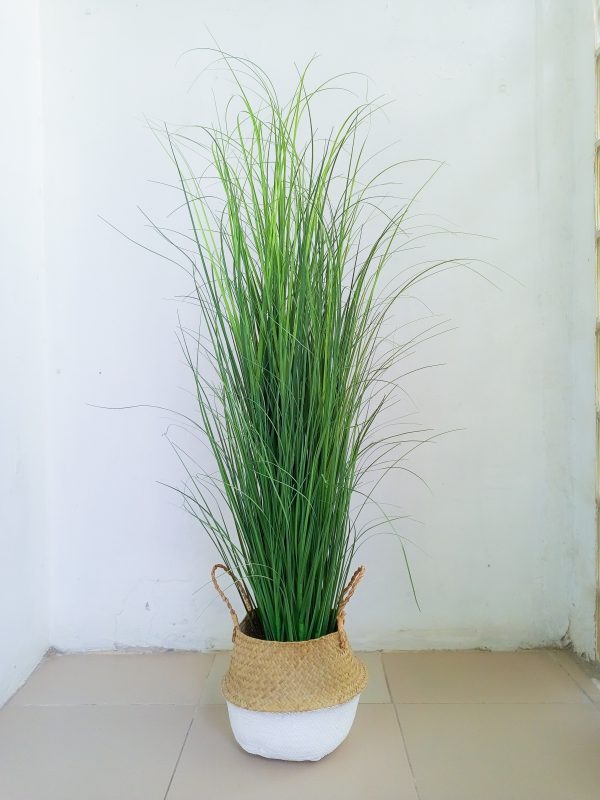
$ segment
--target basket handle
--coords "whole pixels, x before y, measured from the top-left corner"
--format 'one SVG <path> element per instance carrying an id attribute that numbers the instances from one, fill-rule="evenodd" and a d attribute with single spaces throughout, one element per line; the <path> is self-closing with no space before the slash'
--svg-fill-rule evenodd
<path id="1" fill-rule="evenodd" d="M 365 572 L 365 566 L 359 566 L 354 573 L 346 587 L 344 588 L 338 609 L 336 619 L 341 648 L 345 650 L 349 647 L 348 637 L 345 628 L 345 608 L 355 591 Z"/>
<path id="2" fill-rule="evenodd" d="M 211 571 L 211 580 L 217 592 L 228 608 L 234 627 L 233 638 L 239 626 L 239 619 L 233 606 L 218 582 L 216 573 L 219 569 L 228 574 L 234 583 L 239 593 L 247 613 L 252 612 L 252 605 L 246 589 L 242 582 L 237 579 L 230 568 L 223 564 L 215 564 Z M 345 608 L 355 591 L 365 572 L 365 567 L 360 565 L 354 573 L 347 585 L 343 590 L 336 617 L 341 649 L 346 649 L 350 646 L 345 629 Z"/>
<path id="3" fill-rule="evenodd" d="M 252 612 L 252 605 L 247 590 L 241 581 L 237 579 L 230 568 L 223 564 L 215 564 L 211 571 L 211 580 L 218 594 L 226 605 L 228 609 L 233 623 L 234 629 L 233 636 L 239 627 L 239 620 L 235 610 L 229 599 L 219 585 L 216 574 L 219 569 L 229 575 L 236 587 L 239 593 L 247 613 Z"/>

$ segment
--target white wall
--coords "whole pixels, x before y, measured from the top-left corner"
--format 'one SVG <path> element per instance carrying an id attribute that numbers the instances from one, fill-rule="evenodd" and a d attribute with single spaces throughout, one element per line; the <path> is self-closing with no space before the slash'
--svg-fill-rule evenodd
<path id="1" fill-rule="evenodd" d="M 447 273 L 419 290 L 419 298 L 438 314 L 451 316 L 458 330 L 425 346 L 413 364 L 445 362 L 445 367 L 412 375 L 405 383 L 425 424 L 439 430 L 462 429 L 415 455 L 410 466 L 428 480 L 430 492 L 408 474 L 387 480 L 379 497 L 384 502 L 398 502 L 422 524 L 408 523 L 400 531 L 418 545 L 408 547 L 422 610 L 413 605 L 398 544 L 391 536 L 372 541 L 363 553 L 369 576 L 352 603 L 350 624 L 356 645 L 370 647 L 516 647 L 558 643 L 571 635 L 578 649 L 592 654 L 595 580 L 594 473 L 594 296 L 592 188 L 593 36 L 588 4 L 515 0 L 400 2 L 342 3 L 250 2 L 42 1 L 50 365 L 49 470 L 52 644 L 67 650 L 131 645 L 206 648 L 229 643 L 228 616 L 205 583 L 216 556 L 202 531 L 179 509 L 176 497 L 156 482 L 179 483 L 184 475 L 162 434 L 175 417 L 155 410 L 103 411 L 91 406 L 149 403 L 183 411 L 191 409 L 190 382 L 175 342 L 176 304 L 171 300 L 187 287 L 177 270 L 119 237 L 98 219 L 99 213 L 136 239 L 153 241 L 135 207 L 139 204 L 160 222 L 177 201 L 176 194 L 147 180 L 172 180 L 169 166 L 144 124 L 144 116 L 173 123 L 214 121 L 211 88 L 222 102 L 230 86 L 211 72 L 192 84 L 208 58 L 200 53 L 175 61 L 187 49 L 211 44 L 208 27 L 224 48 L 257 59 L 286 88 L 293 76 L 293 61 L 302 64 L 316 52 L 315 79 L 350 69 L 369 74 L 373 93 L 396 98 L 373 132 L 373 148 L 397 138 L 400 158 L 435 158 L 447 162 L 419 205 L 461 229 L 490 237 L 447 239 L 436 246 L 436 253 L 461 254 L 493 263 L 514 278 L 490 271 L 500 291 L 466 273 Z"/>
<path id="2" fill-rule="evenodd" d="M 0 4 L 0 104 L 3 122 L 0 131 L 0 174 L 2 178 L 2 196 L 0 214 L 0 368 L 2 379 L 0 398 L 0 705 L 22 684 L 48 647 L 44 512 L 44 368 L 42 331 L 43 301 L 42 245 L 43 209 L 41 194 L 41 112 L 39 29 L 37 3 L 28 0 L 21 4 Z"/>

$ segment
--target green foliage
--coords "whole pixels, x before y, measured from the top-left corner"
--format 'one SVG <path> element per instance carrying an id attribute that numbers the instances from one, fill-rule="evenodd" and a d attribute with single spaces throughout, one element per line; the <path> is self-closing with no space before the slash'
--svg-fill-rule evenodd
<path id="1" fill-rule="evenodd" d="M 200 129 L 215 176 L 195 176 L 188 152 L 199 143 L 193 134 L 167 134 L 169 151 L 176 166 L 192 228 L 193 254 L 185 250 L 201 320 L 199 336 L 183 331 L 181 343 L 194 380 L 202 429 L 216 461 L 216 475 L 200 476 L 189 467 L 183 502 L 211 537 L 222 559 L 245 584 L 269 640 L 307 640 L 333 631 L 336 608 L 361 536 L 351 501 L 365 475 L 395 450 L 395 437 L 377 438 L 374 424 L 390 395 L 384 374 L 397 356 L 396 348 L 381 349 L 383 327 L 391 307 L 417 276 L 392 290 L 381 291 L 382 270 L 390 258 L 410 203 L 393 213 L 379 209 L 376 197 L 386 169 L 363 180 L 366 164 L 364 126 L 375 110 L 371 103 L 358 105 L 325 140 L 316 135 L 311 111 L 316 97 L 333 88 L 329 83 L 309 91 L 304 71 L 290 101 L 282 105 L 269 78 L 254 64 L 220 54 L 236 84 L 240 108 L 232 121 Z"/>

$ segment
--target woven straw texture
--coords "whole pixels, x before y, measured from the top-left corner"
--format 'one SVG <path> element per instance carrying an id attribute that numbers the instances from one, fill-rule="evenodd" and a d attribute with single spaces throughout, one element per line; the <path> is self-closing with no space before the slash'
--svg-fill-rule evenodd
<path id="1" fill-rule="evenodd" d="M 353 653 L 344 629 L 344 609 L 364 571 L 361 567 L 355 574 L 343 596 L 338 613 L 338 631 L 319 638 L 298 642 L 282 642 L 268 641 L 257 637 L 253 614 L 249 613 L 239 625 L 233 613 L 232 618 L 234 622 L 233 649 L 229 669 L 222 682 L 223 696 L 231 703 L 253 711 L 283 712 L 310 711 L 333 706 L 349 701 L 363 690 L 367 682 L 367 669 Z"/>
<path id="2" fill-rule="evenodd" d="M 276 642 L 257 639 L 242 632 L 249 622 L 247 617 L 235 633 L 234 645 L 229 670 L 223 679 L 222 691 L 228 701 L 247 709 L 272 712 L 309 711 L 345 703 L 363 690 L 367 682 L 367 670 L 347 644 L 342 644 L 337 632 L 312 640 L 301 642 Z"/>

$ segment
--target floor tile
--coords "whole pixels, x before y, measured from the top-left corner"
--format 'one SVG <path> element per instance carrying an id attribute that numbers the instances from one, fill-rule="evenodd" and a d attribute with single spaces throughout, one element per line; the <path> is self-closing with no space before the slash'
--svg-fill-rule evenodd
<path id="1" fill-rule="evenodd" d="M 166 790 L 192 718 L 193 708 L 180 706 L 139 706 L 131 707 L 85 706 L 65 708 L 51 707 L 14 707 L 7 707 L 0 712 L 0 797 L 4 800 L 163 800 Z"/>
<path id="2" fill-rule="evenodd" d="M 552 658 L 559 663 L 593 702 L 600 703 L 600 667 L 584 661 L 575 656 L 571 651 L 565 650 L 553 650 L 549 652 Z"/>
<path id="3" fill-rule="evenodd" d="M 229 728 L 226 707 L 218 705 L 199 706 L 168 795 L 168 800 L 196 800 L 200 797 L 243 798 L 247 800 L 299 800 L 329 798 L 342 798 L 346 800 L 417 800 L 411 773 L 393 707 L 389 705 L 366 704 L 359 707 L 355 724 L 347 740 L 334 752 L 320 762 L 302 763 L 271 761 L 247 754 L 237 745 Z"/>
<path id="4" fill-rule="evenodd" d="M 597 800 L 600 795 L 600 714 L 592 703 L 584 704 L 486 704 L 400 705 L 398 710 L 411 763 L 415 774 L 420 800 Z"/>
<path id="5" fill-rule="evenodd" d="M 229 666 L 230 657 L 230 653 L 216 653 L 202 691 L 200 699 L 200 704 L 225 704 L 225 700 L 221 691 L 221 682 Z"/>
<path id="6" fill-rule="evenodd" d="M 367 686 L 361 695 L 360 703 L 389 703 L 391 700 L 383 667 L 381 653 L 376 652 L 360 653 L 356 654 L 367 667 L 369 680 Z"/>
<path id="7" fill-rule="evenodd" d="M 588 703 L 589 699 L 574 681 L 546 651 L 491 652 L 483 651 L 421 651 L 383 654 L 383 661 L 394 702 L 401 703 L 555 703 Z"/>
<path id="8" fill-rule="evenodd" d="M 172 652 L 155 654 L 103 653 L 68 655 L 54 655 L 44 660 L 21 689 L 10 702 L 8 706 L 39 705 L 60 705 L 69 706 L 87 704 L 127 705 L 132 704 L 166 704 L 193 705 L 198 701 L 214 656 L 196 653 Z"/>

